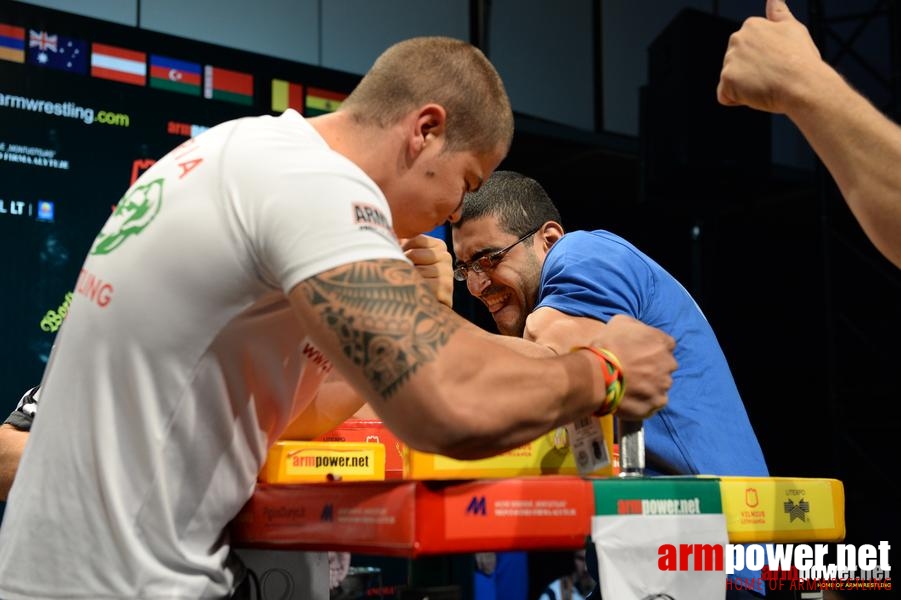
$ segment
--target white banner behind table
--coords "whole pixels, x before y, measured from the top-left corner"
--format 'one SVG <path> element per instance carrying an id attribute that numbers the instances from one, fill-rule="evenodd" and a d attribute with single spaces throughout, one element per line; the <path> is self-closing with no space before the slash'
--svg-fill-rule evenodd
<path id="1" fill-rule="evenodd" d="M 602 599 L 609 600 L 724 600 L 726 592 L 726 574 L 722 567 L 722 559 L 728 540 L 726 521 L 723 513 L 718 481 L 676 478 L 653 478 L 655 479 L 599 480 L 595 482 L 595 515 L 592 520 L 592 539 L 598 555 L 599 583 Z"/>

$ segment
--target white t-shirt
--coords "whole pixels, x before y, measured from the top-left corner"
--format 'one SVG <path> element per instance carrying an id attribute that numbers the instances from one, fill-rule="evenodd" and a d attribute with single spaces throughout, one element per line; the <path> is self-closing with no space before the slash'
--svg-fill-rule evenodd
<path id="1" fill-rule="evenodd" d="M 542 593 L 538 600 L 565 600 L 562 589 L 562 579 L 558 579 L 553 581 L 552 581 Z M 582 595 L 578 589 L 578 588 L 573 587 L 570 600 L 586 600 L 585 596 Z"/>
<path id="2" fill-rule="evenodd" d="M 79 277 L 70 311 L 57 339 L 41 386 L 41 415 L 36 419 L 0 529 L 0 597 L 5 599 L 70 598 L 201 598 L 229 596 L 237 575 L 224 529 L 251 495 L 269 446 L 307 404 L 332 365 L 304 335 L 285 295 L 302 280 L 347 262 L 385 258 L 406 260 L 393 233 L 389 207 L 379 188 L 357 166 L 333 151 L 300 115 L 290 110 L 279 117 L 246 118 L 222 124 L 179 146 L 148 170 L 125 194 L 94 244 Z"/>

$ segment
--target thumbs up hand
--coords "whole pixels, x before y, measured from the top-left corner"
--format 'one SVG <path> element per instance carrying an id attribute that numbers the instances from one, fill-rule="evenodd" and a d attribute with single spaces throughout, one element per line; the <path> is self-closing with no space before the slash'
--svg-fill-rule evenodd
<path id="1" fill-rule="evenodd" d="M 718 102 L 728 106 L 744 105 L 757 109 L 775 113 L 786 113 L 793 105 L 803 101 L 804 94 L 813 78 L 819 77 L 830 67 L 824 62 L 806 27 L 795 18 L 784 0 L 766 0 L 766 17 L 749 17 L 739 30 L 731 36 L 725 55 L 717 92 Z"/>
<path id="2" fill-rule="evenodd" d="M 788 20 L 793 20 L 794 18 L 787 5 L 785 0 L 767 0 L 765 12 L 767 20 L 774 22 Z"/>

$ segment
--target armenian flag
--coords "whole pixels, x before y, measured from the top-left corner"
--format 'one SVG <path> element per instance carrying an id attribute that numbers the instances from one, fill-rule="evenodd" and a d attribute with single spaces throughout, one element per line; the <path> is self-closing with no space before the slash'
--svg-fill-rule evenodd
<path id="1" fill-rule="evenodd" d="M 24 40 L 25 36 L 25 32 L 24 28 L 0 23 L 0 59 L 20 63 L 24 63 L 25 59 Z"/>

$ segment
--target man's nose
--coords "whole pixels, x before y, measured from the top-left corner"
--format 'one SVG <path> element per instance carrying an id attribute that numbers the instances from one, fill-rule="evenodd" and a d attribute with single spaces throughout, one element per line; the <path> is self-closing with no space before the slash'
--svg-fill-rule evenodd
<path id="1" fill-rule="evenodd" d="M 467 286 L 471 294 L 478 297 L 486 287 L 490 284 L 491 280 L 488 274 L 484 272 L 479 273 L 471 269 L 467 270 L 467 276 L 466 280 Z"/>

